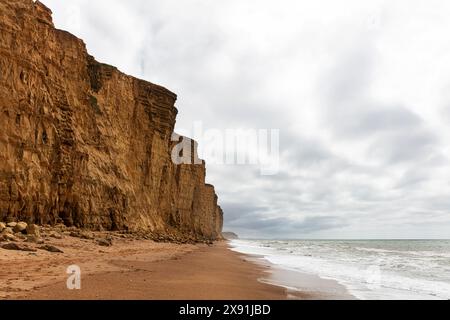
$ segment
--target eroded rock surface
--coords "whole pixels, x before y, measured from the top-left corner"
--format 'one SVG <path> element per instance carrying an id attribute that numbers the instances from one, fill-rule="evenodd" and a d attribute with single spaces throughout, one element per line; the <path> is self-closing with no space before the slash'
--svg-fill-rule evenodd
<path id="1" fill-rule="evenodd" d="M 88 54 L 84 42 L 71 34 L 54 27 L 50 10 L 38 1 L 26 0 L 1 0 L 0 5 L 0 128 L 0 221 L 26 221 L 29 225 L 58 224 L 96 230 L 125 230 L 151 233 L 158 236 L 204 240 L 220 239 L 223 214 L 218 205 L 214 187 L 205 184 L 205 164 L 193 165 L 175 165 L 171 159 L 171 152 L 175 143 L 171 141 L 177 114 L 175 94 L 160 86 L 123 74 L 114 67 L 100 63 Z"/>

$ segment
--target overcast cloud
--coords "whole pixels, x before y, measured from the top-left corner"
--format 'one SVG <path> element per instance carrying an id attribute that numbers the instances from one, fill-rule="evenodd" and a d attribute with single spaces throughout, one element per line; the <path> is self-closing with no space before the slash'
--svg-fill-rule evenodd
<path id="1" fill-rule="evenodd" d="M 450 80 L 450 3 L 444 0 L 436 1 L 339 1 L 193 0 L 70 0 L 43 0 L 53 10 L 56 25 L 84 39 L 90 52 L 100 61 L 114 65 L 125 72 L 165 86 L 178 94 L 178 130 L 190 129 L 195 121 L 203 121 L 205 128 L 230 129 L 238 128 L 281 129 L 281 171 L 275 176 L 261 176 L 257 166 L 208 165 L 208 182 L 216 186 L 226 217 L 225 228 L 249 237 L 338 238 L 448 238 L 450 234 Z"/>

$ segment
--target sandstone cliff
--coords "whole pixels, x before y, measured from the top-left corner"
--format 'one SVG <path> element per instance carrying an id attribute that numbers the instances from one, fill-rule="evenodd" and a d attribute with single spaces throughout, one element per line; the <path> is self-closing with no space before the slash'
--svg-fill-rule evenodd
<path id="1" fill-rule="evenodd" d="M 205 185 L 205 165 L 175 165 L 171 159 L 171 151 L 174 145 L 171 141 L 177 114 L 175 94 L 160 86 L 123 74 L 114 67 L 100 63 L 88 54 L 84 42 L 70 33 L 54 28 L 51 11 L 42 4 L 31 0 L 1 0 L 0 8 L 0 220 L 23 220 L 31 223 L 50 224 L 61 222 L 69 226 L 96 229 L 142 231 L 157 235 L 202 240 L 221 238 L 222 215 L 213 186 Z"/>
<path id="2" fill-rule="evenodd" d="M 232 232 L 222 232 L 222 237 L 227 240 L 235 240 L 239 239 L 239 237 L 236 233 Z"/>

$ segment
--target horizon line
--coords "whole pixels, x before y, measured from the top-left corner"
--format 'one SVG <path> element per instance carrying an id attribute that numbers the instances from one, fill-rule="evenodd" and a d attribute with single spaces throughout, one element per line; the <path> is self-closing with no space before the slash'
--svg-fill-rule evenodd
<path id="1" fill-rule="evenodd" d="M 289 241 L 375 241 L 379 240 L 390 241 L 400 241 L 398 240 L 407 241 L 422 241 L 426 240 L 428 241 L 435 240 L 439 240 L 450 241 L 450 238 L 240 238 L 231 240 L 266 240 Z"/>

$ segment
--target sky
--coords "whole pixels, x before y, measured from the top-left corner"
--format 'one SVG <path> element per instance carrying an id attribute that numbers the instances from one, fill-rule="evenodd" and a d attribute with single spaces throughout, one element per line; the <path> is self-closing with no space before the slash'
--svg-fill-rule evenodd
<path id="1" fill-rule="evenodd" d="M 178 94 L 177 131 L 184 133 L 200 122 L 205 130 L 279 130 L 279 170 L 274 174 L 264 176 L 256 165 L 221 164 L 206 153 L 208 183 L 215 184 L 225 215 L 225 229 L 249 238 L 347 238 L 450 238 L 450 37 L 450 2 L 443 0 L 350 1 L 250 0 L 94 0 L 43 0 L 52 9 L 56 26 L 71 32 L 84 40 L 90 53 L 99 61 L 114 65 L 124 72 L 164 86 Z M 198 137 L 200 145 L 207 146 L 211 139 Z"/>

